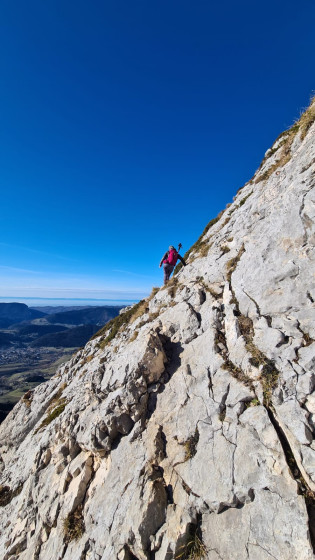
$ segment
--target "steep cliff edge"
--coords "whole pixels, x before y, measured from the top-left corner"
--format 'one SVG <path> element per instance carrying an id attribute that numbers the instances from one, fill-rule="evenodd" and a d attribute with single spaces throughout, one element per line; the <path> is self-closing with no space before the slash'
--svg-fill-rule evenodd
<path id="1" fill-rule="evenodd" d="M 4 560 L 114 560 L 160 560 L 206 558 L 210 560 L 306 560 L 314 559 L 315 492 L 315 306 L 314 255 L 315 227 L 315 102 L 296 125 L 282 135 L 267 153 L 260 169 L 217 220 L 213 220 L 188 255 L 188 263 L 165 288 L 154 290 L 149 298 L 110 323 L 47 382 L 26 394 L 0 427 L 1 513 L 0 553 Z"/>

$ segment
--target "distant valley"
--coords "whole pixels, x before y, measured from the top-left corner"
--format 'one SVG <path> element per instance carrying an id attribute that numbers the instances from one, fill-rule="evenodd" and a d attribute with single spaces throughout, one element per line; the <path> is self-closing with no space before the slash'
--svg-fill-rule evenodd
<path id="1" fill-rule="evenodd" d="M 75 351 L 86 343 L 104 324 L 117 315 L 123 306 L 79 307 L 45 307 L 30 308 L 26 304 L 16 303 L 0 303 L 0 423 L 14 405 L 24 393 L 33 388 L 40 383 L 47 380 L 53 375 L 60 364 L 68 360 Z"/>

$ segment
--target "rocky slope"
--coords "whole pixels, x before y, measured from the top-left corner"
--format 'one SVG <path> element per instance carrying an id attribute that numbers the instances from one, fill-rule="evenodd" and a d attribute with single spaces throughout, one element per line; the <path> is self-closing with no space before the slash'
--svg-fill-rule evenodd
<path id="1" fill-rule="evenodd" d="M 52 380 L 25 395 L 1 426 L 1 525 L 0 548 L 3 560 L 114 560 L 160 560 L 206 558 L 210 560 L 313 560 L 314 528 L 315 452 L 314 433 L 315 411 L 314 237 L 315 195 L 315 103 L 294 127 L 282 135 L 267 153 L 261 168 L 218 219 L 211 222 L 188 256 L 188 263 L 168 286 L 152 292 L 151 297 L 111 322 L 61 369 Z"/>

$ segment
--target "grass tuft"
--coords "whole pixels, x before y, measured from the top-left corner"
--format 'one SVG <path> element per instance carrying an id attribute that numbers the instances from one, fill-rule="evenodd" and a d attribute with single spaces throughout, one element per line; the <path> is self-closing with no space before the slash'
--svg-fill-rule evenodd
<path id="1" fill-rule="evenodd" d="M 134 342 L 132 341 L 136 340 L 137 337 L 139 333 L 138 329 L 137 331 L 136 329 L 131 337 L 130 336 L 129 342 Z"/>
<path id="2" fill-rule="evenodd" d="M 251 400 L 244 403 L 246 409 L 252 407 L 260 406 L 260 402 L 258 398 L 255 398 Z"/>
<path id="3" fill-rule="evenodd" d="M 85 528 L 82 505 L 80 504 L 75 510 L 74 512 L 68 514 L 68 515 L 64 520 L 63 526 L 64 542 L 67 544 L 74 540 L 81 538 L 85 531 Z"/>
<path id="4" fill-rule="evenodd" d="M 56 402 L 56 406 L 54 406 L 40 425 L 36 430 L 35 433 L 36 434 L 43 428 L 47 426 L 63 413 L 68 401 L 64 398 L 63 398 Z"/>
<path id="5" fill-rule="evenodd" d="M 227 371 L 234 377 L 244 384 L 253 390 L 253 383 L 250 377 L 245 374 L 243 370 L 238 367 L 232 362 L 230 360 L 226 360 L 222 365 L 221 368 Z"/>
<path id="6" fill-rule="evenodd" d="M 309 129 L 315 121 L 315 96 L 313 96 L 311 100 L 310 106 L 304 112 L 301 116 L 298 122 L 299 122 L 300 127 L 301 131 L 301 139 L 302 141 L 305 137 Z"/>
<path id="7" fill-rule="evenodd" d="M 272 393 L 273 389 L 277 388 L 278 382 L 279 372 L 275 365 L 274 361 L 271 360 L 265 357 L 265 362 L 262 369 L 261 378 L 262 385 L 263 389 L 264 403 L 265 407 L 269 407 L 271 403 Z"/>
<path id="8" fill-rule="evenodd" d="M 201 560 L 207 557 L 207 549 L 203 542 L 200 528 L 195 525 L 191 525 L 189 533 L 187 537 L 187 542 L 179 547 L 178 551 L 175 557 L 175 560 Z"/>
<path id="9" fill-rule="evenodd" d="M 238 208 L 243 206 L 248 198 L 253 194 L 253 191 L 251 191 L 248 195 L 243 198 L 238 205 Z"/>
<path id="10" fill-rule="evenodd" d="M 245 340 L 245 345 L 247 350 L 250 354 L 249 363 L 254 367 L 261 370 L 260 376 L 263 392 L 263 403 L 267 408 L 270 407 L 273 389 L 277 388 L 279 372 L 273 360 L 269 359 L 266 355 L 257 348 L 253 341 L 254 335 L 254 329 L 252 319 L 241 314 L 239 310 L 239 306 L 233 290 L 232 292 L 237 312 L 237 320 L 240 331 Z"/>
<path id="11" fill-rule="evenodd" d="M 246 340 L 253 337 L 254 336 L 254 332 L 253 323 L 252 319 L 241 314 L 237 317 L 237 320 L 240 331 L 240 333 L 244 336 Z"/>
<path id="12" fill-rule="evenodd" d="M 185 451 L 185 456 L 184 461 L 187 461 L 195 456 L 197 452 L 197 446 L 199 439 L 199 432 L 197 426 L 194 433 L 194 434 L 188 438 L 188 440 L 184 443 Z"/>

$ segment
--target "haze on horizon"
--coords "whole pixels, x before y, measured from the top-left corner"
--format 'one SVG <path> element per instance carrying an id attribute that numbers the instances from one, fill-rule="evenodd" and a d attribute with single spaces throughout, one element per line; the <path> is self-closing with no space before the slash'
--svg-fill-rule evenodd
<path id="1" fill-rule="evenodd" d="M 0 135 L 1 191 L 0 291 L 1 297 L 70 297 L 122 299 L 139 299 L 149 293 L 152 285 L 162 285 L 162 274 L 157 264 L 169 244 L 183 243 L 182 255 L 192 245 L 210 219 L 230 202 L 238 189 L 251 178 L 274 139 L 296 119 L 307 104 L 314 88 L 313 53 L 315 49 L 314 21 L 315 5 L 311 0 L 280 2 L 227 1 L 221 5 L 203 1 L 115 2 L 60 0 L 48 3 L 38 0 L 5 2 L 0 5 L 1 78 L 0 99 L 2 114 Z"/>

